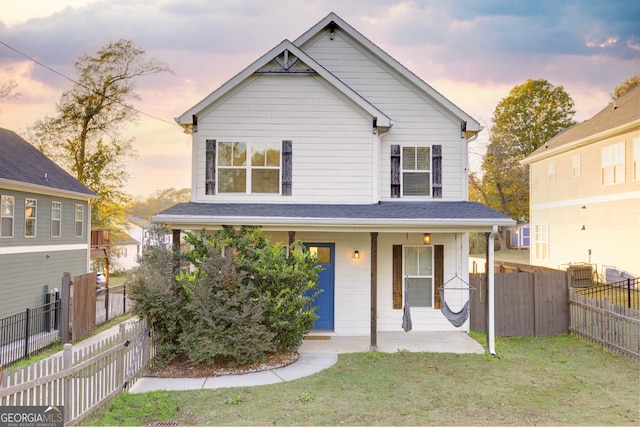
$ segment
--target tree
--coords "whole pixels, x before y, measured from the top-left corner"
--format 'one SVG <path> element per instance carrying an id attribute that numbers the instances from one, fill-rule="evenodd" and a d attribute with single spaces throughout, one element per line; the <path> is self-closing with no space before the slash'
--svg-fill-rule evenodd
<path id="1" fill-rule="evenodd" d="M 191 198 L 190 188 L 186 188 L 178 190 L 171 188 L 170 189 L 158 190 L 144 200 L 139 200 L 135 202 L 130 206 L 129 213 L 134 216 L 145 219 L 150 220 L 153 215 L 178 203 L 182 203 L 189 202 Z"/>
<path id="2" fill-rule="evenodd" d="M 528 168 L 519 162 L 562 130 L 576 124 L 572 116 L 576 113 L 573 109 L 574 103 L 570 96 L 565 92 L 562 86 L 556 87 L 544 79 L 530 80 L 513 88 L 507 97 L 503 98 L 495 108 L 492 118 L 493 123 L 486 153 L 481 166 L 482 175 L 472 173 L 470 181 L 471 190 L 470 195 L 476 200 L 510 216 L 521 224 L 529 221 L 529 183 Z M 500 233 L 501 247 L 506 248 L 506 229 Z"/>
<path id="3" fill-rule="evenodd" d="M 17 92 L 12 95 L 13 90 L 18 86 L 14 80 L 10 80 L 7 82 L 3 82 L 5 83 L 0 84 L 0 102 L 3 102 L 7 100 L 12 97 L 18 96 Z"/>
<path id="4" fill-rule="evenodd" d="M 138 78 L 152 74 L 171 71 L 166 64 L 155 59 L 146 59 L 144 51 L 135 47 L 131 41 L 121 39 L 100 49 L 95 56 L 84 55 L 74 64 L 78 75 L 77 82 L 72 88 L 64 92 L 56 106 L 57 115 L 37 121 L 30 130 L 30 140 L 35 141 L 38 149 L 68 171 L 99 196 L 92 209 L 92 224 L 119 228 L 126 219 L 124 208 L 130 200 L 124 190 L 128 177 L 125 167 L 125 161 L 135 155 L 131 139 L 124 139 L 120 133 L 125 124 L 137 122 L 138 112 L 133 108 L 132 101 L 140 99 L 135 90 L 135 84 Z"/>
<path id="5" fill-rule="evenodd" d="M 612 99 L 617 99 L 629 90 L 634 87 L 640 85 L 640 73 L 637 73 L 619 85 L 614 89 L 614 93 L 612 95 Z"/>

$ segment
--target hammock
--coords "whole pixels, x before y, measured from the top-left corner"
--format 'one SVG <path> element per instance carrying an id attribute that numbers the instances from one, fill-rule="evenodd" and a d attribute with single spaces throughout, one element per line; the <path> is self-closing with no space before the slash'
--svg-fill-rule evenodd
<path id="1" fill-rule="evenodd" d="M 438 288 L 441 302 L 441 312 L 450 322 L 450 323 L 456 327 L 460 327 L 466 322 L 469 317 L 472 292 L 475 289 L 466 282 L 456 275 L 450 279 L 444 284 Z M 469 298 L 460 310 L 456 312 L 450 308 L 445 300 L 445 285 L 457 278 L 468 287 L 458 288 L 446 288 L 451 290 L 456 289 L 469 291 Z"/>

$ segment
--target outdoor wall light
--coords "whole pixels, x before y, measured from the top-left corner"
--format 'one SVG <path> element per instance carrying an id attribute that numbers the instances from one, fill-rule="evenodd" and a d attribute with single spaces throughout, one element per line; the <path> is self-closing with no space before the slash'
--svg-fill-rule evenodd
<path id="1" fill-rule="evenodd" d="M 430 233 L 424 233 L 423 238 L 423 243 L 426 245 L 431 243 L 431 237 Z"/>
<path id="2" fill-rule="evenodd" d="M 359 259 L 360 258 L 360 254 L 358 250 L 355 250 L 353 254 L 353 258 L 355 259 Z"/>

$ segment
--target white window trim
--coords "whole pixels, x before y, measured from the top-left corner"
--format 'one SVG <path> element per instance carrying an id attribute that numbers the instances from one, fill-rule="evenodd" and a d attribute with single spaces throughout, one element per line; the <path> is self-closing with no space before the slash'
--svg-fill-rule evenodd
<path id="1" fill-rule="evenodd" d="M 400 145 L 400 171 L 401 193 L 401 198 L 410 200 L 413 199 L 418 200 L 422 200 L 433 197 L 433 166 L 432 162 L 433 152 L 433 144 L 423 145 L 408 145 Z M 404 168 L 404 148 L 429 148 L 429 154 L 428 159 L 429 165 L 429 169 L 425 171 L 407 169 L 406 171 Z M 429 180 L 427 188 L 428 194 L 420 195 L 405 195 L 404 176 L 404 172 L 411 173 L 423 173 L 429 175 Z"/>
<path id="2" fill-rule="evenodd" d="M 7 198 L 11 200 L 12 202 L 11 207 L 12 205 L 12 214 L 7 216 L 3 215 L 2 211 L 0 209 L 0 238 L 13 238 L 14 236 L 15 222 L 15 196 L 3 195 L 1 195 L 0 199 L 1 201 L 1 198 Z M 11 234 L 6 236 L 5 235 L 1 235 L 1 223 L 3 218 L 11 218 Z"/>
<path id="3" fill-rule="evenodd" d="M 62 233 L 62 202 L 56 201 L 52 201 L 51 208 L 51 237 L 53 238 L 57 238 L 61 237 Z M 54 219 L 54 205 L 56 205 L 56 203 L 59 207 L 59 213 L 60 215 L 58 219 Z M 58 222 L 59 226 L 59 233 L 58 235 L 54 235 L 54 222 Z"/>
<path id="4" fill-rule="evenodd" d="M 84 237 L 84 206 L 80 204 L 76 204 L 74 210 L 74 231 L 75 237 Z M 81 225 L 81 233 L 79 236 L 77 232 L 78 231 L 78 227 L 77 226 L 80 221 Z M 78 211 L 82 212 L 81 213 L 81 218 L 79 221 L 77 217 Z"/>
<path id="5" fill-rule="evenodd" d="M 426 307 L 422 306 L 414 306 L 411 308 L 420 309 L 434 309 L 435 299 L 435 285 L 434 270 L 435 268 L 434 251 L 433 245 L 403 245 L 402 259 L 403 283 L 402 287 L 403 291 L 402 297 L 403 307 L 405 303 L 406 279 L 418 278 L 423 279 L 431 279 L 431 297 L 430 306 Z M 412 248 L 415 247 L 419 248 L 426 247 L 431 248 L 431 275 L 411 275 L 407 274 L 405 267 L 406 259 L 406 252 L 407 248 Z"/>
<path id="6" fill-rule="evenodd" d="M 606 146 L 601 149 L 601 185 L 606 186 L 625 183 L 625 142 L 623 141 Z"/>
<path id="7" fill-rule="evenodd" d="M 37 237 L 37 199 L 25 198 L 25 209 L 24 216 L 25 220 L 24 225 L 24 237 L 29 239 Z M 34 217 L 27 217 L 27 202 L 34 202 Z M 27 235 L 27 220 L 33 220 L 33 235 Z"/>
<path id="8" fill-rule="evenodd" d="M 252 166 L 251 161 L 252 149 L 254 145 L 258 146 L 264 144 L 270 144 L 266 142 L 228 141 L 216 141 L 216 183 L 216 194 L 223 195 L 282 195 L 282 147 L 278 145 L 279 157 L 279 166 Z M 244 166 L 224 166 L 220 164 L 220 157 L 218 149 L 220 144 L 229 144 L 232 143 L 243 143 L 246 147 L 246 157 Z M 278 191 L 271 193 L 252 192 L 252 171 L 255 170 L 278 170 Z M 224 192 L 220 191 L 221 184 L 220 175 L 220 171 L 230 169 L 243 169 L 245 172 L 245 181 L 246 187 L 244 192 Z"/>

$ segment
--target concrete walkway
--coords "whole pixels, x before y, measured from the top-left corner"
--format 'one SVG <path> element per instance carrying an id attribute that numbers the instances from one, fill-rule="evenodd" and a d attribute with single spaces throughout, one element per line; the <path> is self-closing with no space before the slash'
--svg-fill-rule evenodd
<path id="1" fill-rule="evenodd" d="M 263 385 L 289 381 L 312 375 L 334 365 L 338 359 L 338 354 L 345 353 L 364 352 L 370 350 L 370 338 L 365 336 L 351 336 L 313 335 L 305 340 L 298 351 L 300 356 L 296 362 L 285 367 L 246 374 L 199 378 L 168 378 L 146 377 L 141 378 L 129 389 L 129 393 L 142 393 L 157 390 L 181 390 L 214 389 Z M 464 332 L 412 332 L 407 333 L 401 332 L 380 332 L 377 339 L 378 351 L 392 353 L 402 350 L 417 352 L 473 353 L 480 354 L 484 353 L 483 347 Z"/>

